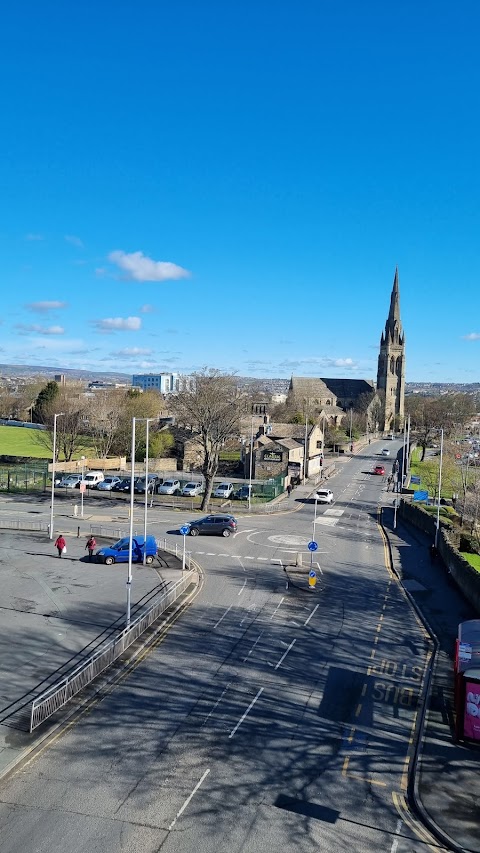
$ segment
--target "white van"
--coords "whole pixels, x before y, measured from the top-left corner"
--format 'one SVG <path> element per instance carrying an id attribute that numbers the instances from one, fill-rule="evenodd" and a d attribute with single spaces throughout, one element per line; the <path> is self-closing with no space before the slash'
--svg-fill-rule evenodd
<path id="1" fill-rule="evenodd" d="M 104 480 L 104 473 L 101 471 L 91 471 L 85 475 L 82 482 L 89 488 L 95 488 L 98 484 Z"/>
<path id="2" fill-rule="evenodd" d="M 332 503 L 333 499 L 333 492 L 329 489 L 318 489 L 315 493 L 315 500 L 321 503 Z"/>

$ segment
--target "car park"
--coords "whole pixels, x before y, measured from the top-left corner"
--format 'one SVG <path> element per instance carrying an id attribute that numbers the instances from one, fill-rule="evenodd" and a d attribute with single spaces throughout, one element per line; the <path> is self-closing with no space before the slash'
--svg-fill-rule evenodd
<path id="1" fill-rule="evenodd" d="M 130 541 L 129 537 L 124 537 L 111 546 L 104 547 L 99 549 L 96 554 L 97 561 L 108 565 L 116 563 L 124 563 L 129 561 L 130 547 Z M 146 553 L 145 562 L 150 565 L 153 561 L 157 554 L 158 546 L 155 537 L 147 534 L 146 541 L 143 535 L 132 537 L 132 562 L 143 562 L 144 553 Z"/>
<path id="2" fill-rule="evenodd" d="M 389 448 L 383 448 L 381 452 L 382 454 L 382 456 L 390 456 L 390 452 Z"/>
<path id="3" fill-rule="evenodd" d="M 203 518 L 198 519 L 189 523 L 189 536 L 208 535 L 221 535 L 226 538 L 236 532 L 237 528 L 237 521 L 235 517 L 231 515 L 209 515 Z"/>
<path id="4" fill-rule="evenodd" d="M 382 465 L 376 465 L 374 468 L 373 473 L 377 475 L 385 475 L 385 467 Z"/>
<path id="5" fill-rule="evenodd" d="M 180 482 L 175 479 L 168 479 L 163 482 L 159 487 L 157 491 L 158 494 L 169 495 L 173 495 L 177 494 L 180 490 Z"/>
<path id="6" fill-rule="evenodd" d="M 96 488 L 100 482 L 104 481 L 104 475 L 102 471 L 91 471 L 84 476 L 82 481 L 86 486 L 88 488 Z"/>
<path id="7" fill-rule="evenodd" d="M 112 491 L 117 484 L 121 482 L 120 478 L 116 476 L 106 476 L 104 480 L 97 484 L 97 489 L 100 491 Z"/>
<path id="8" fill-rule="evenodd" d="M 213 497 L 223 498 L 225 500 L 230 498 L 233 494 L 234 488 L 232 483 L 221 483 L 214 489 L 213 493 Z"/>
<path id="9" fill-rule="evenodd" d="M 64 477 L 59 484 L 60 487 L 68 489 L 79 488 L 80 481 L 82 480 L 82 474 L 71 474 Z"/>
<path id="10" fill-rule="evenodd" d="M 182 489 L 182 496 L 188 497 L 192 497 L 200 495 L 204 493 L 204 487 L 203 483 L 196 482 L 192 482 L 187 483 Z"/>
<path id="11" fill-rule="evenodd" d="M 318 489 L 315 493 L 314 497 L 317 502 L 321 503 L 331 503 L 333 500 L 333 492 L 328 489 Z"/>

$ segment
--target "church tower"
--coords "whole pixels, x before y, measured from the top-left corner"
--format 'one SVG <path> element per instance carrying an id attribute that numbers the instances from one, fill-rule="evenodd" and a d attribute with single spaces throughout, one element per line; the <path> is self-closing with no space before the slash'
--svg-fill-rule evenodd
<path id="1" fill-rule="evenodd" d="M 384 331 L 381 337 L 378 361 L 377 384 L 377 391 L 384 392 L 385 398 L 385 407 L 384 422 L 379 424 L 380 429 L 387 432 L 400 429 L 403 425 L 404 411 L 405 376 L 405 339 L 400 318 L 399 286 L 398 281 L 398 268 L 396 268 L 390 303 L 390 308 Z"/>

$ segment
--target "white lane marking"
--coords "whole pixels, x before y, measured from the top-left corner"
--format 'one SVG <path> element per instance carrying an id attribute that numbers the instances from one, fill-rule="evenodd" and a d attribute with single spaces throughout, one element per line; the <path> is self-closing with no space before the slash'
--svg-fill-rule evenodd
<path id="1" fill-rule="evenodd" d="M 242 558 L 244 559 L 255 560 L 256 558 L 257 557 L 247 555 Z"/>
<path id="2" fill-rule="evenodd" d="M 237 536 L 243 533 L 244 534 L 245 534 L 257 531 L 255 530 L 257 529 L 254 528 L 250 529 L 238 531 L 233 535 L 236 536 Z"/>
<path id="3" fill-rule="evenodd" d="M 251 655 L 257 644 L 261 638 L 264 632 L 262 631 L 258 636 L 256 640 L 249 651 L 247 655 L 243 660 L 243 662 L 246 662 L 248 657 Z"/>
<path id="4" fill-rule="evenodd" d="M 308 624 L 313 616 L 317 610 L 319 606 L 319 604 L 317 604 L 312 611 L 304 623 L 304 626 L 308 625 Z"/>
<path id="5" fill-rule="evenodd" d="M 185 801 L 168 828 L 168 832 L 172 830 L 177 820 L 182 814 L 187 807 L 190 802 L 195 794 L 198 790 L 210 772 L 210 769 L 207 769 L 199 781 Z"/>
<path id="6" fill-rule="evenodd" d="M 210 556 L 218 556 L 215 553 L 211 552 L 207 552 L 207 554 L 205 555 Z"/>
<path id="7" fill-rule="evenodd" d="M 229 682 L 222 692 L 220 696 L 203 722 L 201 727 L 203 727 L 207 722 L 216 709 L 218 705 L 229 688 L 232 682 Z"/>
<path id="8" fill-rule="evenodd" d="M 268 561 L 269 558 L 263 557 L 258 557 L 257 560 L 260 561 Z"/>
<path id="9" fill-rule="evenodd" d="M 222 557 L 226 557 L 230 556 L 226 553 L 221 553 L 216 556 Z"/>
<path id="10" fill-rule="evenodd" d="M 239 596 L 243 591 L 247 583 L 247 578 L 245 578 L 242 588 L 239 590 L 238 595 Z"/>
<path id="11" fill-rule="evenodd" d="M 203 555 L 206 553 L 202 551 L 198 551 L 194 553 L 198 554 Z"/>
<path id="12" fill-rule="evenodd" d="M 278 662 L 275 667 L 275 670 L 279 668 L 285 658 L 292 648 L 296 641 L 294 638 Z"/>
<path id="13" fill-rule="evenodd" d="M 213 627 L 215 629 L 220 624 L 231 609 L 233 606 L 233 604 L 231 604 L 224 613 L 221 617 Z"/>
<path id="14" fill-rule="evenodd" d="M 233 737 L 240 726 L 260 696 L 264 689 L 264 687 L 261 687 L 254 698 L 251 702 L 246 710 L 236 725 L 232 730 L 229 735 L 229 740 Z"/>
<path id="15" fill-rule="evenodd" d="M 398 847 L 399 841 L 399 837 L 402 826 L 402 822 L 403 823 L 401 819 L 398 819 L 395 831 L 395 836 L 392 842 L 391 848 L 390 849 L 390 853 L 396 853 Z"/>
<path id="16" fill-rule="evenodd" d="M 342 514 L 343 516 L 344 510 L 342 509 L 326 509 L 324 515 L 327 516 L 336 516 L 340 517 Z"/>
<path id="17" fill-rule="evenodd" d="M 232 559 L 241 559 L 241 555 L 232 555 Z"/>
<path id="18" fill-rule="evenodd" d="M 282 604 L 284 600 L 284 597 L 282 597 L 279 603 L 272 614 L 270 618 L 270 619 L 274 619 L 273 618 Z"/>
<path id="19" fill-rule="evenodd" d="M 331 517 L 319 516 L 321 517 L 317 517 L 317 523 L 323 526 L 335 526 L 338 522 L 338 518 L 336 517 Z"/>

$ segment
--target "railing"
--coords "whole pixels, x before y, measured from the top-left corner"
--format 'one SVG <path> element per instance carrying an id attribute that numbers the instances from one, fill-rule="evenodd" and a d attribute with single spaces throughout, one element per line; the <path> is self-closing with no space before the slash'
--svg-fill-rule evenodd
<path id="1" fill-rule="evenodd" d="M 0 527 L 6 529 L 30 531 L 39 531 L 48 533 L 49 529 L 49 524 L 46 522 L 42 522 L 38 521 L 36 522 L 29 520 L 11 519 L 2 517 L 0 521 Z"/>
<path id="2" fill-rule="evenodd" d="M 62 707 L 74 696 L 119 658 L 130 645 L 164 612 L 182 595 L 191 582 L 194 572 L 190 570 L 176 583 L 154 604 L 126 628 L 113 640 L 102 646 L 88 659 L 57 683 L 53 685 L 44 693 L 39 696 L 32 702 L 30 722 L 30 733 L 49 717 Z"/>

